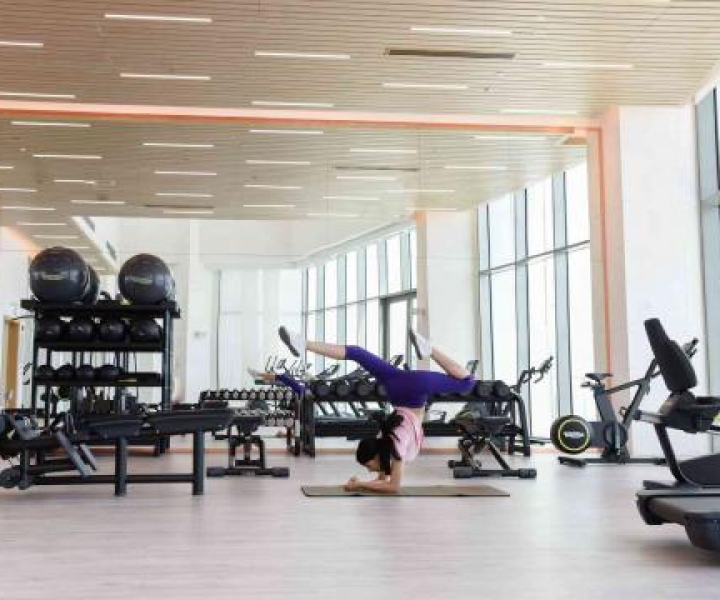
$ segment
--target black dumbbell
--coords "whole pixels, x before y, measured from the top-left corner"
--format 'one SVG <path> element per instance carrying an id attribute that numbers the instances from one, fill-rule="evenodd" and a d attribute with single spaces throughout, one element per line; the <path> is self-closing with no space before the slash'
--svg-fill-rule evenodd
<path id="1" fill-rule="evenodd" d="M 34 378 L 38 381 L 46 381 L 55 379 L 55 370 L 49 365 L 40 365 L 34 369 Z"/>
<path id="2" fill-rule="evenodd" d="M 78 381 L 90 381 L 94 380 L 95 376 L 95 369 L 92 365 L 88 364 L 81 364 L 75 371 L 75 375 Z"/>
<path id="3" fill-rule="evenodd" d="M 71 381 L 75 379 L 76 375 L 76 371 L 73 365 L 68 363 L 63 365 L 56 370 L 55 376 L 58 381 Z"/>
<path id="4" fill-rule="evenodd" d="M 332 387 L 332 391 L 336 396 L 343 397 L 348 396 L 351 392 L 353 387 L 351 382 L 345 379 L 341 379 L 334 382 Z"/>

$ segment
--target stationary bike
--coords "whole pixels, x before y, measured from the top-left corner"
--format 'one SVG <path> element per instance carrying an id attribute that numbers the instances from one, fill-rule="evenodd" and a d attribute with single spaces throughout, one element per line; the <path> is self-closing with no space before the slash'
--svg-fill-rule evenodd
<path id="1" fill-rule="evenodd" d="M 617 386 L 607 388 L 604 382 L 607 378 L 612 377 L 612 373 L 586 373 L 586 380 L 581 386 L 592 390 L 600 420 L 596 421 L 588 421 L 577 415 L 564 415 L 555 420 L 551 428 L 550 437 L 553 444 L 560 452 L 576 456 L 591 448 L 598 448 L 602 450 L 600 457 L 586 458 L 578 458 L 562 455 L 558 459 L 561 464 L 580 467 L 584 467 L 589 464 L 665 464 L 665 459 L 660 457 L 647 457 L 639 458 L 631 457 L 628 446 L 630 427 L 638 415 L 641 402 L 649 393 L 652 380 L 659 375 L 657 360 L 653 358 L 643 377 Z M 612 395 L 633 388 L 637 388 L 629 407 L 622 407 L 617 414 L 610 399 Z M 692 358 L 697 351 L 698 340 L 694 339 L 683 346 L 683 350 L 688 357 Z"/>

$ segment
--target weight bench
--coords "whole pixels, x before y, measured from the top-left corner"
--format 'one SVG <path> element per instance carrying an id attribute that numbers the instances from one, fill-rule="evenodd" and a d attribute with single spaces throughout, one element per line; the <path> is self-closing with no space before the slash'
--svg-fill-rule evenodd
<path id="1" fill-rule="evenodd" d="M 532 479 L 536 477 L 537 473 L 535 469 L 529 468 L 513 469 L 502 456 L 495 440 L 502 436 L 512 421 L 511 416 L 489 416 L 467 411 L 457 416 L 455 422 L 461 436 L 457 444 L 461 455 L 460 461 L 450 460 L 447 465 L 453 470 L 453 478 L 460 479 L 479 477 L 517 477 L 523 479 Z M 489 450 L 500 467 L 499 469 L 491 469 L 483 468 L 478 456 L 485 449 Z"/>

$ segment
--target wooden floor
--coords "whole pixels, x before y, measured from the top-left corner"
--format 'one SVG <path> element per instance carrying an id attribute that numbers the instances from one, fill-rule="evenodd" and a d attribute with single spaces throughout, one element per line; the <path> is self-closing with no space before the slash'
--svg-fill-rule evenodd
<path id="1" fill-rule="evenodd" d="M 517 598 L 545 599 L 706 599 L 717 597 L 720 574 L 720 556 L 692 548 L 679 526 L 650 527 L 643 524 L 634 507 L 634 494 L 644 476 L 665 476 L 663 467 L 599 467 L 577 470 L 557 465 L 552 455 L 538 455 L 531 460 L 540 471 L 537 481 L 497 481 L 493 484 L 512 493 L 510 498 L 305 498 L 300 491 L 301 484 L 331 484 L 359 472 L 350 456 L 322 456 L 315 460 L 273 455 L 272 462 L 292 468 L 290 480 L 239 478 L 208 481 L 205 497 L 191 497 L 188 485 L 135 485 L 126 498 L 114 498 L 108 486 L 50 487 L 0 492 L 0 598 L 10 600 L 40 599 L 215 600 L 230 598 L 367 600 Z M 453 484 L 443 456 L 426 456 L 409 469 L 409 482 Z M 160 458 L 136 457 L 130 466 L 135 472 L 188 467 L 190 456 L 177 454 Z M 209 463 L 221 464 L 224 457 L 211 454 Z"/>

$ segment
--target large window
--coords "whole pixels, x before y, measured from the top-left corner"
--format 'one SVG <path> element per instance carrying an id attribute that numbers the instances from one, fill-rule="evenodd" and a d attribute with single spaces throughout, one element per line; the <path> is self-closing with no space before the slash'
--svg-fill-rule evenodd
<path id="1" fill-rule="evenodd" d="M 409 229 L 378 240 L 310 266 L 304 270 L 304 296 L 303 311 L 307 337 L 334 343 L 363 345 L 373 352 L 388 355 L 396 349 L 400 326 L 389 339 L 383 335 L 385 325 L 382 317 L 381 298 L 411 291 L 415 288 L 416 268 L 414 263 L 417 254 L 415 229 Z M 315 357 L 313 362 L 316 372 L 326 366 L 326 361 L 321 357 Z M 349 367 L 345 364 L 341 364 L 342 370 Z M 402 335 L 406 337 L 406 326 Z"/>
<path id="2" fill-rule="evenodd" d="M 528 406 L 533 436 L 548 437 L 551 421 L 560 414 L 574 412 L 590 418 L 594 417 L 594 405 L 580 389 L 582 374 L 594 368 L 591 279 L 587 167 L 583 164 L 514 193 L 500 198 L 479 209 L 480 279 L 481 342 L 483 363 L 483 377 L 514 382 L 520 371 L 551 356 L 555 357 L 555 366 L 544 380 L 522 390 Z"/>

